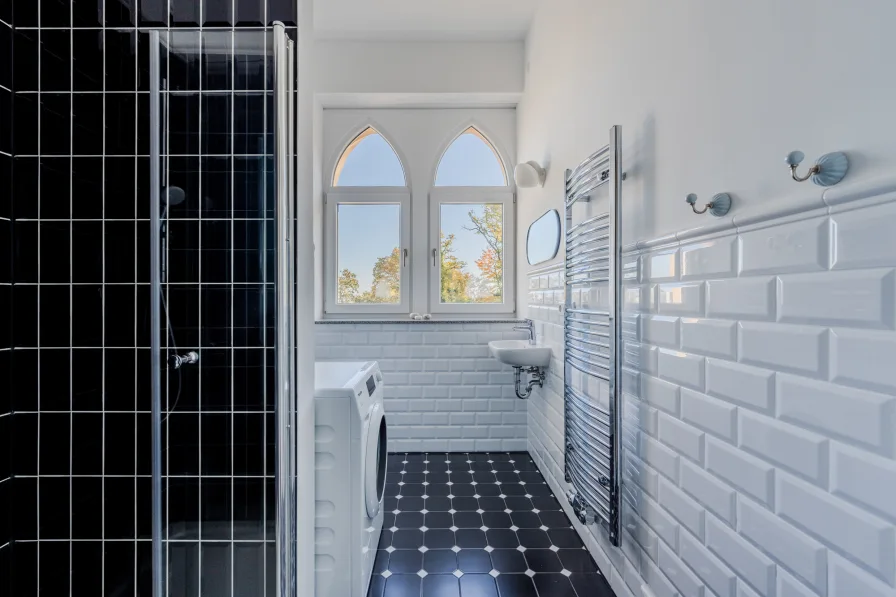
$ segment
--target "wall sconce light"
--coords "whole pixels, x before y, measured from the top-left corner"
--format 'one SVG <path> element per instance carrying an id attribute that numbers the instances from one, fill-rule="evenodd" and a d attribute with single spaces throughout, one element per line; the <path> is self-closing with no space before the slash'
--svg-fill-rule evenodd
<path id="1" fill-rule="evenodd" d="M 543 187 L 545 182 L 546 172 L 537 162 L 533 161 L 517 164 L 514 170 L 514 180 L 517 186 L 521 188 L 528 188 Z"/>

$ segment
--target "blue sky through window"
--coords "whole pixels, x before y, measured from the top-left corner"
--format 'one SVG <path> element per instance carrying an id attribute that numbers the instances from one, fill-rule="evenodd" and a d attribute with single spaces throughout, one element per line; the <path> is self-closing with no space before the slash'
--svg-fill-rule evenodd
<path id="1" fill-rule="evenodd" d="M 464 132 L 449 147 L 444 154 L 439 165 L 435 182 L 436 186 L 503 186 L 507 185 L 503 168 L 494 150 L 476 132 Z"/>
<path id="2" fill-rule="evenodd" d="M 347 155 L 343 156 L 341 166 L 335 186 L 387 186 L 402 187 L 406 185 L 405 177 L 401 162 L 389 143 L 379 133 L 368 134 L 354 146 L 347 149 Z"/>
<path id="3" fill-rule="evenodd" d="M 346 268 L 356 274 L 361 292 L 370 291 L 373 278 L 373 269 L 378 258 L 389 256 L 395 247 L 400 247 L 400 206 L 396 204 L 339 204 L 338 209 L 338 242 L 337 275 Z"/>

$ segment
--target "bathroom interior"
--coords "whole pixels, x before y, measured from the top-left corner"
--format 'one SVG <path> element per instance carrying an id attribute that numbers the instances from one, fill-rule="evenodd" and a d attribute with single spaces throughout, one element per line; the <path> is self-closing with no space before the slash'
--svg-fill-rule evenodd
<path id="1" fill-rule="evenodd" d="M 896 191 L 892 63 L 896 5 L 885 0 L 833 1 L 634 0 L 1 0 L 0 5 L 0 439 L 0 595 L 27 597 L 896 597 Z"/>

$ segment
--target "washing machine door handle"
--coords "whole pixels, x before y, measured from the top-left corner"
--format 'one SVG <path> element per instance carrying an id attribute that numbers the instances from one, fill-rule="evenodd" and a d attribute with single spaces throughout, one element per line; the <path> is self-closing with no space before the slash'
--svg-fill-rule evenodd
<path id="1" fill-rule="evenodd" d="M 387 459 L 387 427 L 383 406 L 379 403 L 375 403 L 369 410 L 367 418 L 368 422 L 367 430 L 364 478 L 365 503 L 368 517 L 373 518 L 379 514 L 385 486 Z"/>

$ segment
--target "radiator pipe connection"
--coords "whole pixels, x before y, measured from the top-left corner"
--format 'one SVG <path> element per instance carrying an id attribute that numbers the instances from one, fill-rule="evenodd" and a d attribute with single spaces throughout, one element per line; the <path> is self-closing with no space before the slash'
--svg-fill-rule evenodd
<path id="1" fill-rule="evenodd" d="M 517 397 L 521 399 L 526 399 L 531 396 L 532 391 L 535 386 L 542 387 L 547 376 L 540 367 L 530 367 L 514 366 L 515 390 Z M 524 382 L 522 376 L 524 373 L 532 376 L 528 381 L 528 383 Z M 524 386 L 524 389 L 520 389 Z"/>

